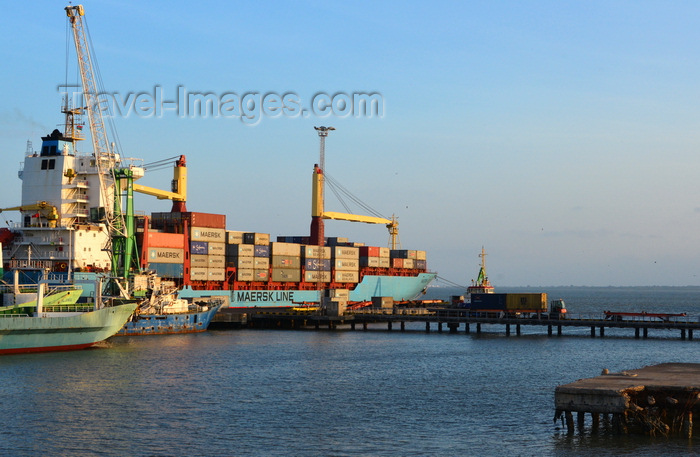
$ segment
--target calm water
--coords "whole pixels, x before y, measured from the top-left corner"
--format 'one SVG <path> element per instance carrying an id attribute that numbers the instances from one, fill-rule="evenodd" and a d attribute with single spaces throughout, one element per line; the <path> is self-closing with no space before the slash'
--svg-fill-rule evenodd
<path id="1" fill-rule="evenodd" d="M 405 333 L 387 331 L 381 325 L 367 331 L 215 331 L 193 335 L 112 339 L 101 348 L 75 352 L 0 357 L 0 379 L 3 413 L 0 417 L 0 456 L 409 456 L 624 455 L 637 456 L 686 455 L 700 453 L 698 440 L 578 435 L 569 438 L 552 420 L 554 386 L 599 374 L 604 367 L 614 371 L 665 362 L 698 362 L 699 340 L 681 341 L 677 332 L 651 332 L 648 340 L 628 338 L 632 333 L 606 331 L 606 338 L 589 338 L 587 328 L 579 334 L 548 338 L 541 330 L 524 330 L 523 336 L 504 337 L 502 328 L 485 326 L 483 335 L 423 333 L 423 325 L 417 324 Z M 637 310 L 700 313 L 700 288 L 548 290 L 551 298 L 564 298 L 572 312 L 590 312 L 627 307 Z"/>

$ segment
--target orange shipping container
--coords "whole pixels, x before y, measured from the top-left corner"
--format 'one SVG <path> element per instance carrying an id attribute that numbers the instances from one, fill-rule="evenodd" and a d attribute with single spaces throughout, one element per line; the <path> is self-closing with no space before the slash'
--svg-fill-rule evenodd
<path id="1" fill-rule="evenodd" d="M 147 236 L 147 247 L 164 248 L 183 249 L 185 244 L 185 239 L 184 234 L 167 233 L 157 232 L 149 232 Z"/>

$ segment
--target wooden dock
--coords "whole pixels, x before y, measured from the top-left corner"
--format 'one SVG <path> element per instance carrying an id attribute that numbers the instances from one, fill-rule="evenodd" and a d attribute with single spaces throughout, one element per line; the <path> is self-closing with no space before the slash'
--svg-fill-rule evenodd
<path id="1" fill-rule="evenodd" d="M 585 415 L 590 413 L 591 419 L 590 426 L 592 431 L 598 430 L 601 425 L 600 416 L 603 415 L 603 426 L 618 434 L 636 433 L 652 436 L 683 436 L 691 438 L 693 433 L 693 416 L 700 412 L 700 364 L 667 363 L 618 373 L 608 373 L 606 369 L 601 376 L 579 380 L 569 384 L 558 386 L 555 391 L 555 421 L 562 420 L 570 434 L 574 434 L 575 428 L 573 413 L 577 413 L 577 423 L 580 433 L 585 431 Z"/>
<path id="2" fill-rule="evenodd" d="M 272 312 L 260 307 L 249 311 L 246 317 L 246 326 L 256 328 L 299 329 L 336 329 L 343 326 L 355 330 L 358 326 L 367 331 L 369 324 L 383 324 L 389 330 L 397 329 L 404 332 L 408 323 L 422 323 L 427 333 L 435 329 L 441 333 L 445 328 L 452 333 L 462 332 L 481 334 L 484 325 L 497 326 L 508 336 L 514 333 L 520 336 L 522 327 L 540 328 L 550 336 L 564 336 L 566 328 L 590 328 L 590 337 L 604 337 L 606 328 L 630 329 L 630 336 L 637 338 L 647 338 L 650 331 L 664 330 L 667 335 L 668 330 L 676 330 L 681 339 L 693 340 L 694 332 L 700 329 L 700 322 L 697 316 L 680 316 L 667 319 L 644 317 L 616 320 L 606 319 L 604 314 L 597 316 L 588 316 L 569 314 L 563 319 L 551 318 L 546 313 L 520 317 L 508 316 L 497 313 L 476 313 L 458 309 L 399 308 L 389 309 L 373 309 L 349 311 L 339 316 L 324 315 L 317 311 L 310 312 L 277 310 Z"/>

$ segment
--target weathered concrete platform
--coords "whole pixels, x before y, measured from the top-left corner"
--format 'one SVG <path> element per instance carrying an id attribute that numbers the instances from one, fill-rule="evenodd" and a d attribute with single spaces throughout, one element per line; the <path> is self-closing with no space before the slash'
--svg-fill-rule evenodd
<path id="1" fill-rule="evenodd" d="M 613 419 L 613 428 L 620 433 L 643 433 L 649 435 L 677 435 L 692 436 L 692 420 L 694 411 L 700 412 L 700 364 L 666 363 L 618 373 L 604 373 L 598 377 L 579 380 L 569 384 L 558 386 L 555 391 L 555 421 L 563 416 L 566 420 L 567 429 L 572 434 L 574 430 L 573 412 L 578 412 L 578 426 L 581 431 L 585 424 L 584 413 L 590 413 L 592 417 L 592 426 L 595 430 L 599 425 L 599 414 L 604 414 L 606 420 L 610 414 Z"/>

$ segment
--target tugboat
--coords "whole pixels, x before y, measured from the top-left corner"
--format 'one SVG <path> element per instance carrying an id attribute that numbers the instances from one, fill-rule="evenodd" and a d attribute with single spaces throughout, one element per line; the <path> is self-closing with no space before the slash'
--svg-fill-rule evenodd
<path id="1" fill-rule="evenodd" d="M 471 285 L 467 287 L 467 292 L 464 303 L 471 303 L 471 295 L 476 293 L 485 294 L 492 294 L 495 292 L 494 288 L 489 281 L 486 270 L 486 252 L 483 246 L 479 256 L 481 259 L 481 263 L 477 279 L 471 281 Z"/>

